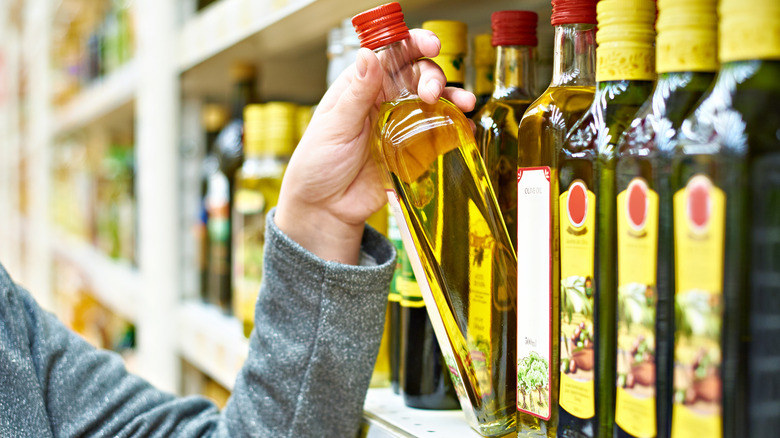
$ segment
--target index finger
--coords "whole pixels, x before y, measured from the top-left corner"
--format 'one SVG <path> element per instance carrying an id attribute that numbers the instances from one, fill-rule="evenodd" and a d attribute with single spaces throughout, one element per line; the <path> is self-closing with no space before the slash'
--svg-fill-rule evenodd
<path id="1" fill-rule="evenodd" d="M 431 31 L 423 29 L 410 29 L 410 41 L 408 53 L 410 59 L 406 60 L 411 62 L 423 57 L 432 58 L 438 55 L 441 48 L 441 44 L 438 37 Z"/>

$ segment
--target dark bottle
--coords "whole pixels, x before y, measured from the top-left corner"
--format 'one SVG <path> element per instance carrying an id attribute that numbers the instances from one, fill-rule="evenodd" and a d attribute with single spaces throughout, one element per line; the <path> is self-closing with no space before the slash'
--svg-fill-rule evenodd
<path id="1" fill-rule="evenodd" d="M 567 136 L 560 159 L 559 184 L 561 279 L 561 370 L 559 396 L 560 413 L 558 435 L 566 437 L 612 437 L 615 393 L 616 289 L 616 203 L 615 180 L 616 146 L 621 134 L 627 129 L 638 109 L 651 94 L 655 75 L 653 42 L 654 38 L 655 1 L 650 0 L 603 0 L 598 3 L 596 91 L 592 106 Z"/>
<path id="2" fill-rule="evenodd" d="M 558 160 L 566 135 L 576 121 L 581 118 L 590 106 L 595 92 L 596 12 L 596 0 L 552 0 L 551 23 L 555 28 L 553 75 L 550 85 L 542 95 L 528 107 L 521 121 L 518 134 L 518 220 L 518 308 L 526 309 L 518 315 L 518 357 L 518 410 L 528 414 L 518 418 L 518 432 L 519 436 L 556 437 L 559 413 L 558 397 L 560 372 L 560 282 L 558 182 Z"/>
<path id="3" fill-rule="evenodd" d="M 252 65 L 239 63 L 231 67 L 231 77 L 233 81 L 233 90 L 231 100 L 231 113 L 230 120 L 220 132 L 215 141 L 215 152 L 219 160 L 219 170 L 210 176 L 207 191 L 211 196 L 207 195 L 208 224 L 209 242 L 209 275 L 208 284 L 210 301 L 220 307 L 226 312 L 230 312 L 232 307 L 231 298 L 232 289 L 231 278 L 232 254 L 230 216 L 232 205 L 234 178 L 243 161 L 243 110 L 246 105 L 256 103 L 255 82 L 256 71 Z"/>
<path id="4" fill-rule="evenodd" d="M 537 96 L 532 90 L 535 83 L 534 66 L 534 49 L 537 44 L 536 30 L 538 17 L 533 11 L 496 11 L 491 15 L 492 29 L 492 43 L 496 50 L 496 63 L 494 72 L 495 84 L 491 98 L 473 118 L 476 125 L 475 136 L 505 223 L 512 239 L 513 246 L 517 251 L 517 188 L 518 132 L 520 121 L 526 109 Z"/>
<path id="5" fill-rule="evenodd" d="M 673 437 L 775 437 L 780 429 L 780 370 L 778 366 L 780 325 L 779 283 L 780 271 L 780 140 L 777 133 L 780 126 L 780 85 L 780 4 L 771 0 L 745 2 L 734 0 L 722 0 L 719 7 L 719 57 L 721 65 L 713 86 L 678 132 L 672 167 L 671 188 L 673 195 L 675 302 L 674 371 L 671 433 Z"/>
<path id="6" fill-rule="evenodd" d="M 200 293 L 202 300 L 209 302 L 208 289 L 209 272 L 208 268 L 209 254 L 209 236 L 207 231 L 208 213 L 206 206 L 206 198 L 209 177 L 219 170 L 219 160 L 214 151 L 215 138 L 226 123 L 227 115 L 223 106 L 216 104 L 207 104 L 202 108 L 201 123 L 205 132 L 206 153 L 201 163 L 201 174 L 200 201 L 198 215 L 195 231 L 196 246 L 198 251 L 197 258 L 200 282 Z"/>
<path id="7" fill-rule="evenodd" d="M 715 0 L 666 0 L 660 2 L 657 26 L 656 65 L 659 76 L 653 94 L 643 105 L 618 144 L 617 181 L 617 280 L 618 290 L 615 437 L 668 437 L 671 420 L 672 338 L 674 307 L 673 247 L 672 222 L 671 161 L 674 148 L 673 138 L 682 123 L 711 84 L 718 66 L 717 55 L 717 20 Z"/>

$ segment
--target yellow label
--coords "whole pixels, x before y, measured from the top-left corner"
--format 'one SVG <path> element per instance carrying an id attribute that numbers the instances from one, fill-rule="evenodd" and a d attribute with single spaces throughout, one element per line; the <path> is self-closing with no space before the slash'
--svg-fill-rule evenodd
<path id="1" fill-rule="evenodd" d="M 456 83 L 463 84 L 465 81 L 465 61 L 464 63 L 465 53 L 453 54 L 455 55 L 447 54 L 441 54 L 432 59 L 442 70 L 448 83 Z"/>
<path id="2" fill-rule="evenodd" d="M 600 45 L 597 49 L 597 65 L 596 78 L 598 82 L 618 80 L 655 80 L 655 74 L 654 51 L 652 45 L 639 43 L 622 42 L 613 42 Z"/>
<path id="3" fill-rule="evenodd" d="M 656 278 L 658 211 L 658 195 L 648 187 L 647 182 L 641 178 L 634 178 L 626 189 L 617 195 L 618 323 L 617 352 L 617 392 L 615 421 L 625 432 L 638 437 L 652 437 L 656 436 L 655 405 L 655 364 Z"/>
<path id="4" fill-rule="evenodd" d="M 474 89 L 474 94 L 481 95 L 492 94 L 494 86 L 493 81 L 493 66 L 476 66 L 474 72 L 475 76 Z"/>
<path id="5" fill-rule="evenodd" d="M 635 437 L 656 437 L 655 397 L 638 398 L 628 390 L 623 388 L 617 388 L 616 399 L 616 406 L 621 409 L 616 409 L 615 420 L 618 425 L 626 432 Z"/>
<path id="6" fill-rule="evenodd" d="M 593 285 L 595 246 L 595 196 L 582 180 L 575 180 L 559 198 L 561 273 L 561 341 L 560 345 L 561 365 L 561 378 L 559 403 L 569 413 L 582 419 L 593 417 L 595 409 L 594 378 L 595 361 L 593 320 L 594 310 Z"/>
<path id="7" fill-rule="evenodd" d="M 469 218 L 469 299 L 468 322 L 468 341 L 475 372 L 479 385 L 478 391 L 480 396 L 490 395 L 492 384 L 490 369 L 491 341 L 492 285 L 492 271 L 493 251 L 495 247 L 495 241 L 487 224 L 479 210 L 473 202 L 469 202 L 468 214 Z"/>
<path id="8" fill-rule="evenodd" d="M 559 403 L 565 410 L 576 417 L 585 419 L 593 417 L 595 414 L 594 386 L 593 380 L 585 381 L 575 380 L 565 373 L 561 373 L 560 386 L 560 394 Z"/>
<path id="9" fill-rule="evenodd" d="M 657 73 L 700 71 L 698 72 L 713 72 L 718 70 L 717 43 L 717 29 L 713 24 L 712 28 L 696 29 L 666 30 L 658 34 L 656 46 Z"/>
<path id="10" fill-rule="evenodd" d="M 684 188 L 675 193 L 673 200 L 673 209 L 675 253 L 675 306 L 677 310 L 674 355 L 675 364 L 672 433 L 672 438 L 699 438 L 703 436 L 720 436 L 722 412 L 722 396 L 721 365 L 722 360 L 721 337 L 723 303 L 722 298 L 726 201 L 724 193 L 704 175 L 694 175 Z"/>

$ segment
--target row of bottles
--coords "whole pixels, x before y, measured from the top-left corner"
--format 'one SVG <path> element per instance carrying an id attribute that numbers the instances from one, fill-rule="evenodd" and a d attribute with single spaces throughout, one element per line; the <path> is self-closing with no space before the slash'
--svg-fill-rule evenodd
<path id="1" fill-rule="evenodd" d="M 494 13 L 492 44 L 497 48 L 494 95 L 475 113 L 476 142 L 463 113 L 445 100 L 430 105 L 416 97 L 416 71 L 409 69 L 408 32 L 398 3 L 383 5 L 353 18 L 364 46 L 376 51 L 390 79 L 372 140 L 397 228 L 390 236 L 406 248 L 404 281 L 414 278 L 443 355 L 462 408 L 471 425 L 484 436 L 498 436 L 517 430 L 518 436 L 606 437 L 771 436 L 779 425 L 775 337 L 777 257 L 779 144 L 776 78 L 780 56 L 780 6 L 768 0 L 745 3 L 728 0 L 657 1 L 633 0 L 566 0 L 552 0 L 555 52 L 552 83 L 540 97 L 532 92 L 536 15 L 523 10 Z M 463 85 L 455 68 L 460 50 L 448 50 L 447 30 L 438 26 L 444 70 L 450 85 Z"/>
<path id="2" fill-rule="evenodd" d="M 58 13 L 55 21 L 53 45 L 54 84 L 54 104 L 64 103 L 83 88 L 104 76 L 113 72 L 132 58 L 135 50 L 135 38 L 132 0 L 113 0 L 91 1 L 82 0 L 66 3 Z"/>

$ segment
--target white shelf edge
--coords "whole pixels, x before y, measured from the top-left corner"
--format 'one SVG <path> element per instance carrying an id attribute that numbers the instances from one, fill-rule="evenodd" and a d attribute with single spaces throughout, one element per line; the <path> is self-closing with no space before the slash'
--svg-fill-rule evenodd
<path id="1" fill-rule="evenodd" d="M 237 43 L 290 16 L 300 9 L 318 0 L 221 0 L 187 21 L 182 27 L 178 38 L 179 56 L 178 63 L 180 72 L 184 72 L 206 60 L 228 49 Z"/>
<path id="2" fill-rule="evenodd" d="M 447 437 L 472 438 L 481 438 L 481 436 L 469 426 L 464 415 L 461 410 L 428 410 L 405 407 L 402 396 L 396 394 L 389 388 L 373 388 L 368 390 L 364 406 L 364 421 L 368 426 L 367 438 L 391 438 L 400 437 L 443 438 Z"/>
<path id="3" fill-rule="evenodd" d="M 210 377 L 225 388 L 232 390 L 237 375 L 247 357 L 249 345 L 248 341 L 245 337 L 240 323 L 237 319 L 224 314 L 216 307 L 197 301 L 185 301 L 180 307 L 178 314 L 179 329 L 178 346 L 180 355 L 194 366 Z"/>
<path id="4" fill-rule="evenodd" d="M 112 259 L 98 249 L 83 241 L 54 229 L 51 234 L 52 240 L 52 250 L 54 254 L 63 258 L 76 266 L 82 272 L 91 288 L 95 298 L 112 311 L 132 322 L 137 321 L 137 309 L 142 280 L 139 271 L 128 263 Z"/>
<path id="5" fill-rule="evenodd" d="M 139 82 L 138 65 L 137 59 L 132 59 L 109 75 L 96 81 L 74 97 L 63 106 L 54 111 L 54 131 L 55 135 L 75 129 L 97 120 L 128 103 L 133 102 Z"/>

